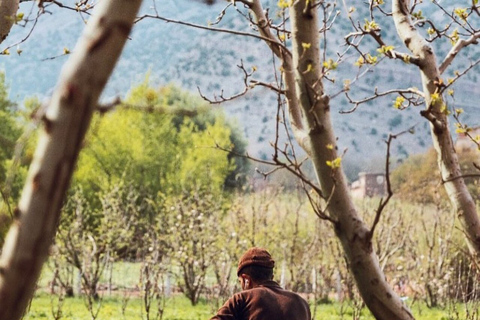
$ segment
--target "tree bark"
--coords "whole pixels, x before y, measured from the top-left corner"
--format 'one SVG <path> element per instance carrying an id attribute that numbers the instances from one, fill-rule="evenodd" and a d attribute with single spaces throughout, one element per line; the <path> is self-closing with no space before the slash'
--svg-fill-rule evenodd
<path id="1" fill-rule="evenodd" d="M 8 35 L 16 19 L 16 15 L 19 5 L 19 0 L 0 0 L 0 44 Z"/>
<path id="2" fill-rule="evenodd" d="M 21 318 L 35 290 L 35 285 L 55 234 L 61 209 L 81 146 L 99 97 L 110 75 L 126 41 L 142 0 L 101 0 L 98 5 L 72 55 L 63 68 L 58 84 L 43 118 L 45 129 L 39 141 L 23 192 L 18 207 L 15 211 L 15 219 L 6 238 L 0 262 L 0 319 L 16 320 Z"/>
<path id="3" fill-rule="evenodd" d="M 475 203 L 464 181 L 456 152 L 449 128 L 445 101 L 440 93 L 438 98 L 432 99 L 442 89 L 441 75 L 434 52 L 428 43 L 417 31 L 410 18 L 408 0 L 393 0 L 392 5 L 393 16 L 397 32 L 402 40 L 415 57 L 419 59 L 419 66 L 425 98 L 426 110 L 422 111 L 422 115 L 429 120 L 434 148 L 437 154 L 437 161 L 446 192 L 465 233 L 470 250 L 477 258 L 480 254 L 480 222 Z M 449 65 L 442 65 L 443 70 Z M 453 48 L 458 49 L 459 45 Z"/>
<path id="4" fill-rule="evenodd" d="M 292 67 L 294 78 L 290 77 L 287 71 L 284 76 L 286 94 L 290 114 L 302 116 L 302 122 L 296 120 L 295 128 L 305 133 L 296 135 L 307 141 L 299 141 L 301 146 L 307 145 L 310 150 L 306 150 L 312 160 L 324 197 L 330 199 L 328 205 L 328 211 L 330 218 L 334 220 L 335 232 L 341 243 L 345 253 L 349 267 L 353 275 L 362 298 L 376 319 L 391 320 L 400 319 L 405 320 L 413 319 L 412 314 L 388 284 L 380 267 L 378 259 L 372 247 L 371 234 L 369 229 L 359 216 L 351 198 L 346 180 L 341 167 L 335 168 L 327 165 L 327 161 L 332 161 L 338 157 L 336 149 L 327 146 L 336 146 L 336 140 L 330 116 L 330 108 L 328 96 L 324 95 L 324 89 L 321 81 L 322 75 L 322 65 L 320 57 L 320 51 L 318 17 L 317 9 L 308 7 L 315 4 L 311 1 L 303 0 L 296 0 L 290 10 L 293 52 L 292 58 L 284 54 L 278 54 L 276 50 L 272 49 L 285 64 L 285 59 L 292 59 L 286 64 Z M 259 23 L 263 21 L 259 0 L 242 1 L 249 5 Z M 260 25 L 260 29 L 266 37 L 271 37 L 264 30 Z"/>

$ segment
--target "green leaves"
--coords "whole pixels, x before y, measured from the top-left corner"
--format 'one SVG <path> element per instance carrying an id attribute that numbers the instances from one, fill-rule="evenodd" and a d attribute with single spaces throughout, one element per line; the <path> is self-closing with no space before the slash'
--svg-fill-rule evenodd
<path id="1" fill-rule="evenodd" d="M 452 46 L 456 44 L 458 42 L 459 38 L 459 36 L 458 29 L 455 29 L 449 36 Z"/>
<path id="2" fill-rule="evenodd" d="M 341 165 L 342 158 L 340 157 L 338 157 L 330 161 L 328 159 L 326 162 L 327 166 L 333 169 L 336 169 L 340 167 Z"/>
<path id="3" fill-rule="evenodd" d="M 402 96 L 398 96 L 394 102 L 394 105 L 393 105 L 395 109 L 403 109 L 405 108 L 404 103 L 406 99 Z"/>
<path id="4" fill-rule="evenodd" d="M 379 26 L 374 20 L 370 21 L 367 19 L 365 19 L 365 22 L 363 27 L 365 31 L 369 32 L 370 31 L 378 31 L 380 29 Z"/>
<path id="5" fill-rule="evenodd" d="M 75 179 L 84 189 L 87 194 L 93 195 L 99 190 L 104 190 L 122 181 L 128 181 L 154 195 L 159 193 L 168 194 L 203 187 L 218 191 L 222 189 L 227 176 L 236 168 L 226 152 L 217 148 L 228 149 L 232 147 L 231 130 L 222 114 L 208 109 L 203 102 L 196 99 L 174 87 L 154 89 L 146 82 L 132 90 L 124 105 L 109 113 L 94 118 L 92 128 L 85 142 L 85 147 L 80 156 Z"/>
<path id="6" fill-rule="evenodd" d="M 394 46 L 389 46 L 383 45 L 381 48 L 377 49 L 377 53 L 378 52 L 381 54 L 386 55 L 390 52 L 394 50 Z"/>
<path id="7" fill-rule="evenodd" d="M 412 15 L 413 19 L 416 20 L 421 20 L 425 19 L 421 10 L 417 11 L 419 12 L 413 12 Z"/>
<path id="8" fill-rule="evenodd" d="M 377 56 L 373 56 L 369 53 L 368 53 L 364 56 L 360 56 L 355 63 L 356 66 L 361 67 L 365 64 L 374 65 L 376 64 L 378 59 Z"/>
<path id="9" fill-rule="evenodd" d="M 277 3 L 278 7 L 282 9 L 288 8 L 288 7 L 292 6 L 293 0 L 279 0 Z"/>
<path id="10" fill-rule="evenodd" d="M 461 20 L 466 21 L 469 15 L 467 9 L 468 8 L 455 8 L 454 11 L 455 15 L 457 15 Z"/>
<path id="11" fill-rule="evenodd" d="M 338 65 L 338 63 L 333 60 L 331 58 L 323 62 L 323 67 L 328 70 L 333 70 L 337 69 Z"/>

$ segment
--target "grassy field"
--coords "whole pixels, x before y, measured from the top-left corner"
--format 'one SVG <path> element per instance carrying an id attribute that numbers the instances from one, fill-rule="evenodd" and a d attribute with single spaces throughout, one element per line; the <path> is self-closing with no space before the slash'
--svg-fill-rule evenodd
<path id="1" fill-rule="evenodd" d="M 108 319 L 121 319 L 128 320 L 147 319 L 143 305 L 143 301 L 139 296 L 139 291 L 133 292 L 127 300 L 126 308 L 122 308 L 125 304 L 123 295 L 117 291 L 111 297 L 107 294 L 103 297 L 97 319 L 103 320 Z M 209 319 L 223 301 L 208 301 L 202 300 L 197 306 L 191 306 L 189 300 L 180 294 L 166 300 L 163 320 L 186 320 Z M 58 305 L 58 296 L 47 294 L 49 281 L 52 277 L 52 270 L 47 264 L 42 273 L 39 283 L 39 290 L 32 302 L 29 311 L 24 319 L 55 319 L 52 312 Z M 417 320 L 458 320 L 463 319 L 480 320 L 478 316 L 466 316 L 466 306 L 461 304 L 455 305 L 442 309 L 429 309 L 422 303 L 417 302 L 409 306 Z M 315 311 L 315 320 L 338 320 L 342 319 L 355 320 L 374 320 L 367 309 L 363 309 L 359 317 L 355 317 L 353 304 L 349 302 L 339 303 L 318 304 Z M 113 269 L 115 284 L 118 288 L 133 288 L 139 285 L 140 263 L 116 262 Z M 75 320 L 92 320 L 83 297 L 65 298 L 62 308 L 62 319 Z M 467 305 L 470 312 L 477 311 L 480 304 Z M 155 306 L 152 306 L 151 319 L 155 319 Z M 106 279 L 100 282 L 106 283 Z"/>
<path id="2" fill-rule="evenodd" d="M 216 308 L 213 304 L 209 304 L 203 301 L 196 306 L 191 306 L 188 300 L 182 296 L 177 296 L 167 300 L 163 320 L 192 320 L 209 319 L 213 314 Z M 139 298 L 130 298 L 124 312 L 122 312 L 122 297 L 116 297 L 114 298 L 104 298 L 97 319 L 122 319 L 129 320 L 146 319 L 145 311 L 143 311 L 142 300 Z M 352 306 L 348 303 L 341 304 L 337 303 L 321 304 L 317 306 L 315 319 L 330 320 L 350 319 L 365 320 L 375 320 L 366 309 L 362 310 L 361 314 L 358 318 L 354 318 Z M 457 306 L 461 314 L 455 315 L 451 309 L 429 309 L 420 304 L 416 304 L 411 307 L 417 320 L 443 320 L 466 319 L 464 306 Z M 36 319 L 54 319 L 52 312 L 52 306 L 56 306 L 58 301 L 47 294 L 40 294 L 35 297 L 31 304 L 30 309 L 24 320 Z M 83 298 L 66 298 L 63 304 L 62 313 L 63 317 L 60 319 L 83 320 L 92 320 Z M 150 319 L 155 319 L 152 315 Z"/>

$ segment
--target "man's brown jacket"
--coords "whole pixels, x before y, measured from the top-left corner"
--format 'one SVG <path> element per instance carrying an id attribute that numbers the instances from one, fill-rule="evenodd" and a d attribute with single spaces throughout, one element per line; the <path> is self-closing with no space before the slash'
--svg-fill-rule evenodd
<path id="1" fill-rule="evenodd" d="M 275 281 L 267 281 L 257 287 L 237 293 L 230 298 L 219 310 L 215 316 L 209 320 L 311 320 L 311 316 L 309 307 L 306 301 L 297 294 L 283 289 Z"/>

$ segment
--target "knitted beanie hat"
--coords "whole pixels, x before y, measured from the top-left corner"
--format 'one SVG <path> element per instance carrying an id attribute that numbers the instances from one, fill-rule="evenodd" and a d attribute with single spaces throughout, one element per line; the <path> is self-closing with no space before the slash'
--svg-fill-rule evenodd
<path id="1" fill-rule="evenodd" d="M 269 268 L 274 268 L 275 262 L 268 251 L 262 248 L 252 247 L 245 252 L 239 261 L 237 271 L 237 276 L 240 276 L 241 270 L 245 267 L 254 265 L 255 266 L 259 266 Z"/>

